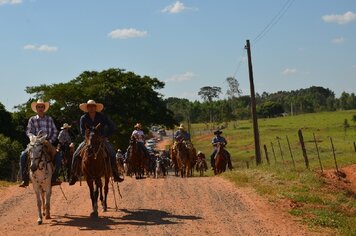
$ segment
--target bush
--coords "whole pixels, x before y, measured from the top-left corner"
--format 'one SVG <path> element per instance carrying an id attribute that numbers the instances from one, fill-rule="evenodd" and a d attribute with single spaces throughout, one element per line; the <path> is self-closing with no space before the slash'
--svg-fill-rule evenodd
<path id="1" fill-rule="evenodd" d="M 0 179 L 7 180 L 15 180 L 16 174 L 17 172 L 20 152 L 22 151 L 22 145 L 17 141 L 13 141 L 9 138 L 5 136 L 2 134 L 0 134 Z"/>

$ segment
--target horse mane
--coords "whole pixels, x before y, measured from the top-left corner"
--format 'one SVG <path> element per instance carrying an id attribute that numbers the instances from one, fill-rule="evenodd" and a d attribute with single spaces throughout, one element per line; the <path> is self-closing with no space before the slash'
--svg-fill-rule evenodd
<path id="1" fill-rule="evenodd" d="M 45 140 L 43 143 L 43 147 L 46 153 L 49 154 L 49 155 L 52 161 L 54 159 L 54 155 L 55 156 L 57 151 L 55 147 L 48 142 L 48 140 Z"/>

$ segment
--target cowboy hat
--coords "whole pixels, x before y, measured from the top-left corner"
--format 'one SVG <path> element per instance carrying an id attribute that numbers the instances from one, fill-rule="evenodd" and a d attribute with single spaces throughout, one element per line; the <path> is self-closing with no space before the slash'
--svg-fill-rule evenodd
<path id="1" fill-rule="evenodd" d="M 140 128 L 141 130 L 142 126 L 141 123 L 137 123 L 134 127 L 135 128 Z"/>
<path id="2" fill-rule="evenodd" d="M 218 130 L 214 131 L 214 133 L 215 135 L 220 134 L 224 133 L 223 132 L 219 130 Z"/>
<path id="3" fill-rule="evenodd" d="M 181 125 L 177 128 L 180 129 L 184 129 L 184 127 L 185 129 L 184 124 L 179 124 Z"/>
<path id="4" fill-rule="evenodd" d="M 37 112 L 36 106 L 39 105 L 44 105 L 45 107 L 44 112 L 46 112 L 49 108 L 49 102 L 45 102 L 41 99 L 38 99 L 37 102 L 32 102 L 31 104 L 31 108 L 34 112 L 38 113 Z"/>
<path id="5" fill-rule="evenodd" d="M 60 128 L 62 129 L 71 128 L 70 124 L 69 126 L 68 123 L 64 123 L 62 127 Z"/>
<path id="6" fill-rule="evenodd" d="M 90 105 L 96 105 L 96 112 L 101 112 L 103 110 L 104 106 L 102 103 L 97 103 L 93 100 L 88 100 L 88 102 L 86 103 L 81 103 L 79 106 L 80 109 L 85 112 L 88 112 L 87 106 Z"/>

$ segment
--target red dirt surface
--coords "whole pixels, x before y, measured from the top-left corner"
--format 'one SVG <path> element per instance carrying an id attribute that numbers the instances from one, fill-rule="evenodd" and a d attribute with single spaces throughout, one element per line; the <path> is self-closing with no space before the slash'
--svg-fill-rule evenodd
<path id="1" fill-rule="evenodd" d="M 338 173 L 336 170 L 324 170 L 323 174 L 322 175 L 324 178 L 326 183 L 333 187 L 333 188 L 342 189 L 350 192 L 351 193 L 356 195 L 356 164 L 340 168 Z"/>

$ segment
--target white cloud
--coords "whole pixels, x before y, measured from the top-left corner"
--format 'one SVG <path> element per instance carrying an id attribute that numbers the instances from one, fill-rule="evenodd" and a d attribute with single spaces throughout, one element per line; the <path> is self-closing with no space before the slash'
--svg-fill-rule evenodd
<path id="1" fill-rule="evenodd" d="M 186 7 L 182 2 L 178 1 L 175 2 L 175 3 L 166 7 L 162 10 L 160 11 L 164 13 L 166 13 L 167 12 L 172 14 L 176 14 L 182 12 L 186 10 L 197 10 L 196 8 Z"/>
<path id="2" fill-rule="evenodd" d="M 59 49 L 57 47 L 53 46 L 46 45 L 46 44 L 38 46 L 30 44 L 26 45 L 24 47 L 25 50 L 32 50 L 46 52 L 55 52 Z"/>
<path id="3" fill-rule="evenodd" d="M 11 4 L 9 5 L 21 4 L 22 2 L 22 0 L 0 0 L 0 5 Z"/>
<path id="4" fill-rule="evenodd" d="M 356 21 L 356 13 L 354 13 L 350 11 L 349 11 L 341 15 L 326 15 L 322 16 L 322 18 L 325 22 L 330 23 L 345 24 L 349 23 L 353 21 Z"/>
<path id="5" fill-rule="evenodd" d="M 129 28 L 125 29 L 117 29 L 113 31 L 112 31 L 107 35 L 110 37 L 114 39 L 118 38 L 120 39 L 135 38 L 140 37 L 144 37 L 147 35 L 147 31 L 140 31 L 132 28 Z"/>
<path id="6" fill-rule="evenodd" d="M 170 77 L 168 81 L 176 81 L 178 82 L 191 80 L 195 77 L 194 73 L 190 72 L 186 72 L 186 73 L 179 75 L 174 75 L 171 77 Z"/>
<path id="7" fill-rule="evenodd" d="M 332 39 L 332 41 L 331 42 L 335 44 L 340 44 L 344 43 L 345 39 L 343 37 L 340 37 Z"/>
<path id="8" fill-rule="evenodd" d="M 298 73 L 297 72 L 297 70 L 296 69 L 292 69 L 288 68 L 281 72 L 282 75 L 286 75 L 286 76 L 294 74 Z"/>

